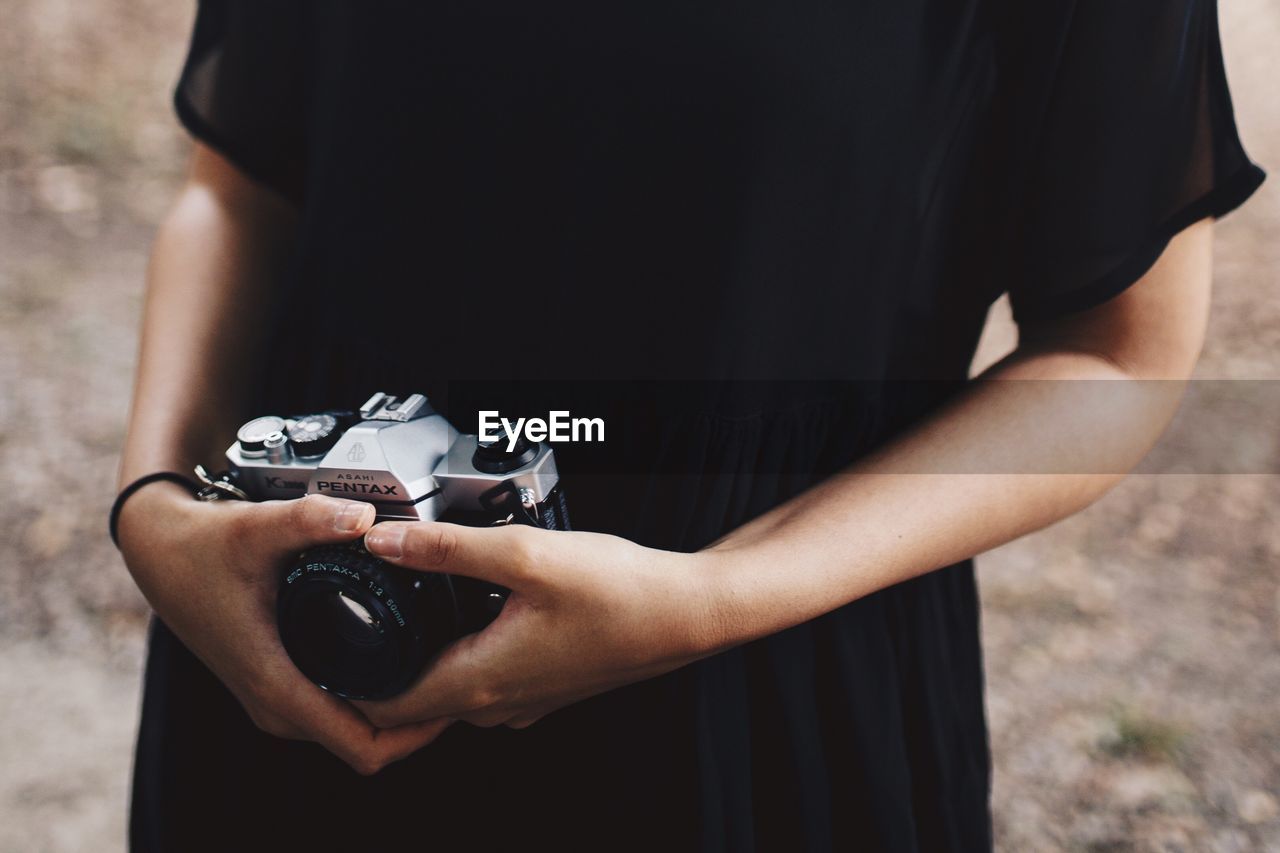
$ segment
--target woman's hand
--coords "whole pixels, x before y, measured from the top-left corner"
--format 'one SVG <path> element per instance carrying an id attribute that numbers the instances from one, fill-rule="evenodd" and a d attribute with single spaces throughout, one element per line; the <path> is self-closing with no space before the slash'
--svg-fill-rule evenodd
<path id="1" fill-rule="evenodd" d="M 281 565 L 309 546 L 355 540 L 371 526 L 375 513 L 369 504 L 315 496 L 289 501 L 200 503 L 174 484 L 158 483 L 139 490 L 126 504 L 120 517 L 120 548 L 137 583 L 163 621 L 202 660 L 233 693 L 259 728 L 278 737 L 318 742 L 362 774 L 369 774 L 427 744 L 445 725 L 430 724 L 378 730 L 346 702 L 316 687 L 296 669 L 280 643 L 275 620 L 275 605 Z"/>
<path id="2" fill-rule="evenodd" d="M 461 720 L 480 726 L 525 727 L 551 711 L 609 689 L 665 673 L 715 651 L 718 636 L 711 612 L 709 556 L 651 550 L 613 536 L 581 532 L 547 531 L 526 526 L 475 528 L 432 522 L 389 522 L 376 525 L 365 537 L 366 548 L 380 557 L 405 568 L 462 575 L 497 583 L 512 590 L 500 616 L 482 632 L 464 637 L 445 649 L 410 690 L 388 701 L 356 703 L 374 724 L 386 726 L 433 720 Z"/>

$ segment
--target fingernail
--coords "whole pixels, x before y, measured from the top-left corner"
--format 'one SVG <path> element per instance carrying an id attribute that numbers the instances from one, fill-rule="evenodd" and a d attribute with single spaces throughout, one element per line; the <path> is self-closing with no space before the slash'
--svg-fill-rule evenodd
<path id="1" fill-rule="evenodd" d="M 336 531 L 340 533 L 352 533 L 362 528 L 367 522 L 374 511 L 372 505 L 357 503 L 346 503 L 335 513 L 333 525 Z"/>
<path id="2" fill-rule="evenodd" d="M 374 527 L 365 537 L 365 545 L 370 552 L 386 558 L 398 558 L 402 556 L 403 550 L 403 543 L 407 530 L 405 524 L 385 523 Z"/>

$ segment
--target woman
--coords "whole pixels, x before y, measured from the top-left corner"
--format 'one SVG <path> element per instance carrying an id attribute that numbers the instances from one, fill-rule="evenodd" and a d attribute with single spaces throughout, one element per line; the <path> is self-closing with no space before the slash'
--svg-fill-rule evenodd
<path id="1" fill-rule="evenodd" d="M 989 773 L 973 555 L 1074 513 L 1101 495 L 1149 449 L 1175 408 L 1179 382 L 1013 381 L 1185 379 L 1200 349 L 1209 299 L 1211 221 L 1241 203 L 1263 179 L 1236 137 L 1212 0 L 744 4 L 364 4 L 203 0 L 176 101 L 197 142 L 190 175 L 154 246 L 137 388 L 120 482 L 215 461 L 247 415 L 350 407 L 375 390 L 427 393 L 461 430 L 472 430 L 480 407 L 523 416 L 559 410 L 606 418 L 606 444 L 556 447 L 578 533 L 381 523 L 361 504 L 318 498 L 276 503 L 198 503 L 173 481 L 137 488 L 119 508 L 120 547 L 156 613 L 136 767 L 132 831 L 136 850 L 470 848 L 987 850 Z M 514 589 L 501 619 L 446 651 L 405 694 L 385 702 L 347 703 L 309 684 L 283 654 L 271 615 L 279 565 L 303 547 L 362 538 L 370 550 L 409 568 L 474 575 Z M 1008 291 L 1021 332 L 1017 351 L 971 383 L 966 372 L 990 302 Z"/>

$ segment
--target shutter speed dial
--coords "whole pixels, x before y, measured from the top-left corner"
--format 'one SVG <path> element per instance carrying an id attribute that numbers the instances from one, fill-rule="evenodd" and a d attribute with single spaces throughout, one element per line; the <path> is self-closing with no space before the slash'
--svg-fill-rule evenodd
<path id="1" fill-rule="evenodd" d="M 296 456 L 309 457 L 319 456 L 328 452 L 336 443 L 340 436 L 338 430 L 338 420 L 331 414 L 317 414 L 303 417 L 295 421 L 288 427 L 287 434 Z"/>

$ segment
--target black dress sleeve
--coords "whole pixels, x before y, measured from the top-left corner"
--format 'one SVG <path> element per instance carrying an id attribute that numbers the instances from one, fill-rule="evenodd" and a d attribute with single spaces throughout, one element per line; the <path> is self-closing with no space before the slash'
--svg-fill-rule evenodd
<path id="1" fill-rule="evenodd" d="M 1176 233 L 1203 217 L 1220 217 L 1247 200 L 1265 176 L 1248 158 L 1237 134 L 1223 63 L 1215 0 L 1080 0 L 1074 4 L 1029 170 L 1008 285 L 1016 319 L 1033 320 L 1091 308 L 1121 292 L 1144 275 Z"/>
<path id="2" fill-rule="evenodd" d="M 304 60 L 307 38 L 302 4 L 286 0 L 200 0 L 189 51 L 173 98 L 179 119 L 193 136 L 221 153 L 253 179 L 297 202 L 301 196 L 305 166 L 306 78 Z"/>

